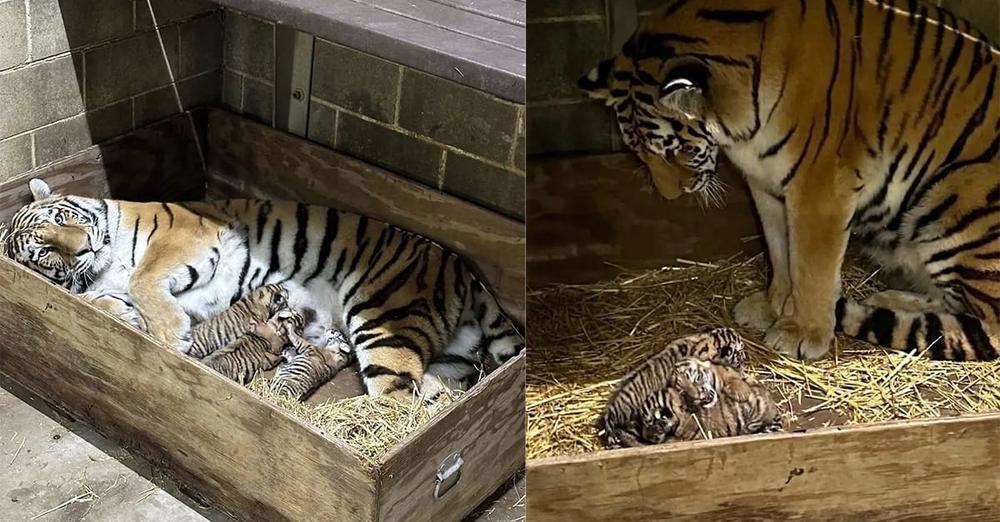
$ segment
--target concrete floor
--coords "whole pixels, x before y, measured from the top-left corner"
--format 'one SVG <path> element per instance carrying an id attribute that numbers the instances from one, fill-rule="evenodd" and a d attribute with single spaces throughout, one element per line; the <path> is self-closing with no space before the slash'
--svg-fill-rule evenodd
<path id="1" fill-rule="evenodd" d="M 140 457 L 136 457 L 84 425 L 61 416 L 24 389 L 0 376 L 0 522 L 15 522 L 37 520 L 45 522 L 77 522 L 81 521 L 110 522 L 229 522 L 231 518 L 194 500 L 167 477 Z M 524 478 L 520 475 L 470 516 L 467 522 L 515 522 L 524 520 Z"/>

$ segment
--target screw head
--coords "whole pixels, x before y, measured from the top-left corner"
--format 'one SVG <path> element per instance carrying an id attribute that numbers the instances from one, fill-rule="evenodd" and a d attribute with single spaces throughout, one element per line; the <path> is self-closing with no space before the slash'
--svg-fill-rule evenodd
<path id="1" fill-rule="evenodd" d="M 293 90 L 292 97 L 296 100 L 301 101 L 304 97 L 304 91 L 300 88 Z"/>

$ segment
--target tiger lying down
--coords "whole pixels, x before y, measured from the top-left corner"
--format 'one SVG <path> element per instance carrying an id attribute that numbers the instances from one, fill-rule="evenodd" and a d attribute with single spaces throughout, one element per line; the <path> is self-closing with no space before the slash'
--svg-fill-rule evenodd
<path id="1" fill-rule="evenodd" d="M 426 398 L 444 390 L 465 389 L 484 371 L 490 371 L 524 350 L 524 340 L 464 260 L 430 240 L 360 215 L 300 203 L 250 199 L 183 203 L 142 203 L 53 194 L 46 183 L 34 178 L 29 184 L 34 201 L 16 212 L 2 246 L 3 254 L 126 321 L 170 347 L 215 365 L 231 378 L 240 379 L 284 359 L 278 375 L 288 380 L 279 387 L 301 396 L 345 367 L 355 355 L 368 395 L 408 400 L 416 393 Z"/>
<path id="2" fill-rule="evenodd" d="M 599 422 L 598 435 L 604 445 L 611 448 L 643 446 L 675 441 L 732 436 L 778 431 L 782 429 L 781 419 L 776 406 L 765 388 L 743 373 L 746 356 L 741 338 L 733 330 L 722 328 L 705 334 L 697 334 L 676 340 L 623 378 L 613 393 Z"/>

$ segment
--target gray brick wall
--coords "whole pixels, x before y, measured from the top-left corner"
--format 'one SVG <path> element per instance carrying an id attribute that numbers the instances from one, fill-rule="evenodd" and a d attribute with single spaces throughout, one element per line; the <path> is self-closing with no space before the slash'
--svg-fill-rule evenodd
<path id="1" fill-rule="evenodd" d="M 472 202 L 523 221 L 525 200 L 524 154 L 526 149 L 524 106 L 506 101 L 481 91 L 317 38 L 314 43 L 308 139 Z M 225 47 L 222 102 L 232 110 L 270 125 L 274 123 L 275 49 L 276 31 L 274 23 L 229 10 L 225 12 Z"/>
<path id="2" fill-rule="evenodd" d="M 79 151 L 94 144 L 111 140 L 133 129 L 164 118 L 179 111 L 179 106 L 186 108 L 213 103 L 220 99 L 222 56 L 222 15 L 215 5 L 205 0 L 152 0 L 152 13 L 146 0 L 8 0 L 0 3 L 0 181 Z"/>
<path id="3" fill-rule="evenodd" d="M 576 79 L 600 60 L 616 52 L 627 35 L 622 28 L 634 26 L 634 22 L 662 4 L 664 0 L 530 0 L 528 4 L 528 133 L 531 137 L 527 149 L 528 154 L 535 155 L 569 153 L 601 153 L 619 151 L 624 148 L 610 112 L 599 103 L 588 100 L 576 91 Z M 1000 0 L 928 0 L 948 8 L 972 22 L 996 42 L 1000 42 Z"/>

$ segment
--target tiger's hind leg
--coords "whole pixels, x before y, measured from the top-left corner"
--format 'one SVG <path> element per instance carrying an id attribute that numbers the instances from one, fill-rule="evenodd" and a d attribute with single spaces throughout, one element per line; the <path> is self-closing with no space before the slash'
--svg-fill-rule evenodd
<path id="1" fill-rule="evenodd" d="M 433 357 L 427 368 L 420 389 L 420 395 L 427 403 L 435 403 L 451 396 L 454 391 L 466 391 L 485 372 L 480 357 L 480 346 L 483 339 L 483 334 L 478 324 L 471 316 L 471 312 L 467 310 L 463 317 L 455 334 L 449 344 L 442 353 Z"/>
<path id="2" fill-rule="evenodd" d="M 476 321 L 482 333 L 482 345 L 488 357 L 483 356 L 487 374 L 492 371 L 523 351 L 525 347 L 524 339 L 511 322 L 504 314 L 494 296 L 478 281 L 472 281 L 472 303 Z"/>

